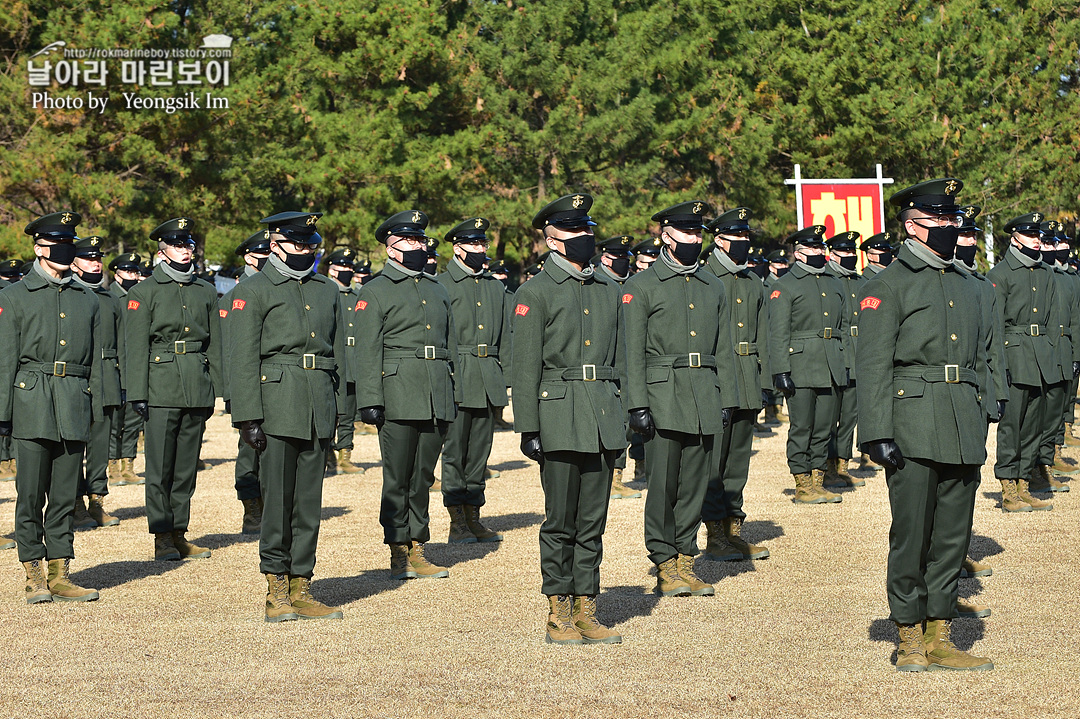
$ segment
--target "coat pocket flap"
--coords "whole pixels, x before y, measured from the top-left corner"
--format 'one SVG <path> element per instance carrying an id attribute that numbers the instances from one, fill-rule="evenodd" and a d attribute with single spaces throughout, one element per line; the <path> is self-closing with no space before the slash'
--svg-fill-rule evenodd
<path id="1" fill-rule="evenodd" d="M 539 399 L 544 400 L 561 399 L 566 396 L 567 388 L 567 384 L 559 384 L 547 383 L 540 385 L 539 392 Z"/>
<path id="2" fill-rule="evenodd" d="M 397 374 L 399 367 L 399 363 L 395 362 L 384 362 L 383 366 L 382 375 L 384 377 L 392 376 Z"/>
<path id="3" fill-rule="evenodd" d="M 283 369 L 279 368 L 268 368 L 263 369 L 260 379 L 262 383 L 280 382 L 283 376 Z"/>
<path id="4" fill-rule="evenodd" d="M 805 340 L 795 340 L 790 343 L 789 348 L 789 354 L 796 354 L 800 353 L 804 350 L 805 344 Z"/>
<path id="5" fill-rule="evenodd" d="M 646 383 L 654 383 L 665 382 L 672 378 L 673 372 L 672 368 L 668 367 L 649 367 L 646 371 Z"/>
<path id="6" fill-rule="evenodd" d="M 19 389 L 29 390 L 34 388 L 38 382 L 39 373 L 24 370 L 17 373 L 14 382 L 14 386 Z"/>
<path id="7" fill-rule="evenodd" d="M 925 391 L 926 386 L 926 382 L 916 379 L 898 379 L 894 381 L 894 390 L 893 394 L 895 399 L 903 399 L 913 397 L 922 397 Z"/>
<path id="8" fill-rule="evenodd" d="M 150 355 L 150 364 L 159 364 L 170 363 L 174 361 L 175 355 L 171 353 L 158 353 Z"/>

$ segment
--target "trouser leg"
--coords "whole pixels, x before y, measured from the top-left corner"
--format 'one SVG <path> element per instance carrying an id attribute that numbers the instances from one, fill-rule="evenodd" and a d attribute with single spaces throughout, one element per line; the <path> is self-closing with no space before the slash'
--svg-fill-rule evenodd
<path id="1" fill-rule="evenodd" d="M 343 407 L 338 408 L 336 435 L 336 440 L 333 446 L 333 450 L 352 449 L 354 445 L 354 421 L 357 413 L 355 391 L 351 382 Z"/>
<path id="2" fill-rule="evenodd" d="M 1020 429 L 1021 453 L 1020 479 L 1029 478 L 1034 471 L 1039 459 L 1041 445 L 1044 437 L 1048 403 L 1048 387 L 1044 385 L 1038 388 L 1033 388 L 1029 394 L 1028 411 L 1024 416 Z"/>
<path id="3" fill-rule="evenodd" d="M 1047 386 L 1042 423 L 1042 436 L 1038 453 L 1037 464 L 1054 465 L 1055 446 L 1064 442 L 1064 421 L 1066 396 L 1068 385 L 1065 381 Z"/>
<path id="4" fill-rule="evenodd" d="M 792 474 L 808 473 L 817 466 L 812 463 L 811 450 L 811 442 L 817 413 L 816 408 L 818 395 L 816 389 L 799 387 L 788 401 L 789 428 L 786 449 L 789 469 Z"/>
<path id="5" fill-rule="evenodd" d="M 581 455 L 583 460 L 580 466 L 577 498 L 577 519 L 575 540 L 573 544 L 573 594 L 577 596 L 593 596 L 600 593 L 600 569 L 603 553 L 602 539 L 605 531 L 614 462 L 616 451 L 605 451 L 598 454 Z"/>
<path id="6" fill-rule="evenodd" d="M 1014 384 L 1009 387 L 1009 396 L 1005 406 L 1005 412 L 997 427 L 997 450 L 994 470 L 996 477 L 1004 479 L 1015 479 L 1029 475 L 1022 474 L 1022 451 L 1021 428 L 1029 411 L 1029 404 L 1032 390 L 1038 391 L 1038 388 Z"/>
<path id="7" fill-rule="evenodd" d="M 153 534 L 169 533 L 175 529 L 171 497 L 177 460 L 177 439 L 183 410 L 175 408 L 149 407 L 149 418 L 145 423 L 145 462 L 146 466 L 145 501 L 149 530 Z"/>
<path id="8" fill-rule="evenodd" d="M 408 506 L 415 468 L 420 435 L 419 423 L 387 420 L 378 431 L 383 471 L 383 483 L 381 497 L 380 520 L 386 544 L 406 544 L 411 542 Z"/>
<path id="9" fill-rule="evenodd" d="M 298 458 L 302 450 L 298 440 L 268 434 L 266 438 L 267 445 L 261 456 L 259 477 L 263 502 L 263 512 L 260 530 L 260 572 L 264 574 L 288 574 L 292 567 L 291 553 L 293 544 L 293 497 L 297 481 Z"/>
<path id="10" fill-rule="evenodd" d="M 889 536 L 889 550 L 887 570 L 887 595 L 892 619 L 901 624 L 915 624 L 927 618 L 927 586 L 922 567 L 933 525 L 937 499 L 936 474 L 925 460 L 907 458 L 902 469 L 885 468 L 892 518 Z"/>
<path id="11" fill-rule="evenodd" d="M 117 408 L 111 407 L 104 407 L 104 419 L 91 422 L 89 441 L 85 446 L 85 459 L 84 466 L 79 469 L 83 476 L 79 489 L 79 496 L 94 494 L 103 496 L 108 494 L 108 478 L 107 473 L 113 418 Z"/>
<path id="12" fill-rule="evenodd" d="M 924 561 L 927 592 L 926 618 L 943 619 L 956 617 L 956 605 L 959 575 L 968 550 L 971 533 L 976 492 L 980 482 L 978 466 L 936 464 L 937 475 L 935 511 L 933 517 L 933 527 Z"/>
<path id="13" fill-rule="evenodd" d="M 326 453 L 329 449 L 330 439 L 321 440 L 317 439 L 296 441 L 296 468 L 292 490 L 292 501 L 290 563 L 289 575 L 312 578 L 315 564 L 321 517 L 323 481 Z"/>
<path id="14" fill-rule="evenodd" d="M 261 496 L 259 475 L 260 467 L 260 455 L 242 440 L 238 440 L 238 452 L 234 470 L 234 486 L 238 500 L 256 499 Z"/>
<path id="15" fill-rule="evenodd" d="M 719 439 L 719 476 L 710 480 L 703 503 L 702 521 L 720 521 L 727 517 L 746 518 L 743 508 L 743 494 L 747 481 L 753 438 L 753 427 L 757 412 L 750 409 L 741 409 L 734 412 L 729 426 Z"/>
<path id="16" fill-rule="evenodd" d="M 720 437 L 716 435 L 692 435 L 684 447 L 679 475 L 677 496 L 674 507 L 674 545 L 678 553 L 683 555 L 696 556 L 698 552 L 697 537 L 701 521 L 703 500 L 709 483 L 717 478 L 720 469 L 716 460 L 715 447 L 720 443 Z"/>
<path id="17" fill-rule="evenodd" d="M 646 459 L 646 478 L 648 489 L 646 496 L 644 519 L 645 544 L 651 562 L 657 565 L 678 555 L 675 539 L 675 507 L 679 494 L 679 480 L 684 450 L 692 435 L 658 429 L 653 437 L 645 443 Z"/>
<path id="18" fill-rule="evenodd" d="M 839 416 L 835 438 L 835 447 L 829 451 L 829 458 L 851 459 L 858 417 L 857 394 L 856 384 L 852 382 L 851 386 L 838 390 Z"/>
<path id="19" fill-rule="evenodd" d="M 449 423 L 431 420 L 419 423 L 416 459 L 410 485 L 410 491 L 408 499 L 408 523 L 411 540 L 419 542 L 426 542 L 430 541 L 429 515 L 430 491 L 435 468 L 440 456 Z"/>
<path id="20" fill-rule="evenodd" d="M 457 418 L 449 425 L 442 451 L 441 481 L 443 504 L 447 507 L 463 505 L 467 494 L 467 485 L 465 464 L 468 453 L 469 436 L 473 428 L 473 422 L 476 416 L 473 409 L 459 408 Z"/>
<path id="21" fill-rule="evenodd" d="M 813 390 L 816 395 L 809 449 L 810 457 L 810 469 L 825 470 L 828 460 L 828 447 L 829 439 L 837 425 L 840 409 L 840 401 L 835 388 Z"/>
<path id="22" fill-rule="evenodd" d="M 197 467 L 206 421 L 212 412 L 209 408 L 182 409 L 176 439 L 176 463 L 173 474 L 173 480 L 169 497 L 174 531 L 185 532 L 189 529 L 191 500 L 196 488 Z"/>

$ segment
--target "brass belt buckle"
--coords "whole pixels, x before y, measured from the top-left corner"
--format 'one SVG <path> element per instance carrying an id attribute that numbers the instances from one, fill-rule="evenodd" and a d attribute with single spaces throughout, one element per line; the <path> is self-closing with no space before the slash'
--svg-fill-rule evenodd
<path id="1" fill-rule="evenodd" d="M 424 358 L 427 360 L 432 360 L 436 359 L 435 354 L 435 346 L 429 345 L 424 347 Z"/>
<path id="2" fill-rule="evenodd" d="M 582 366 L 583 381 L 596 381 L 596 364 L 587 364 Z"/>
<path id="3" fill-rule="evenodd" d="M 186 341 L 182 340 L 174 341 L 174 354 L 178 354 L 181 355 L 186 354 Z"/>
<path id="4" fill-rule="evenodd" d="M 66 361 L 55 361 L 53 364 L 53 376 L 60 377 L 66 377 Z"/>
<path id="5" fill-rule="evenodd" d="M 316 369 L 315 362 L 317 356 L 313 353 L 305 353 L 302 357 L 302 365 L 303 369 L 308 370 L 312 370 Z"/>
<path id="6" fill-rule="evenodd" d="M 1036 337 L 1040 335 L 1039 327 L 1036 323 L 1029 326 L 1029 333 L 1031 337 Z"/>
<path id="7" fill-rule="evenodd" d="M 750 354 L 749 347 L 749 342 L 739 342 L 737 346 L 737 354 L 741 356 L 747 356 Z"/>
<path id="8" fill-rule="evenodd" d="M 477 356 L 483 358 L 488 356 L 488 346 L 485 344 L 477 344 Z"/>
<path id="9" fill-rule="evenodd" d="M 858 336 L 858 326 L 851 326 L 850 330 L 850 334 L 853 338 Z"/>
<path id="10" fill-rule="evenodd" d="M 701 357 L 700 353 L 694 353 L 689 353 L 688 358 L 688 366 L 691 368 L 701 368 Z"/>
<path id="11" fill-rule="evenodd" d="M 828 339 L 832 339 L 832 332 L 833 328 L 829 327 L 825 327 L 823 331 L 823 338 Z"/>
<path id="12" fill-rule="evenodd" d="M 945 383 L 959 383 L 959 364 L 944 365 L 945 375 Z"/>

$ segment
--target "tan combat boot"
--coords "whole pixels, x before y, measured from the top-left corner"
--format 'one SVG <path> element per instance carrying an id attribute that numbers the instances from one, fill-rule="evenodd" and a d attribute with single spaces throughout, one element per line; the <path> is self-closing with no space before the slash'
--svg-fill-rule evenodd
<path id="1" fill-rule="evenodd" d="M 905 672 L 921 672 L 927 670 L 928 662 L 925 648 L 923 644 L 923 634 L 921 624 L 914 624 L 906 625 L 897 623 L 900 639 L 897 651 L 896 671 Z"/>
<path id="2" fill-rule="evenodd" d="M 99 592 L 81 587 L 72 582 L 69 576 L 70 559 L 49 560 L 48 579 L 48 588 L 54 599 L 62 601 L 89 602 L 99 599 Z"/>
<path id="3" fill-rule="evenodd" d="M 823 496 L 814 491 L 812 476 L 810 473 L 800 473 L 792 475 L 795 481 L 796 489 L 795 495 L 793 500 L 795 503 L 810 504 L 814 504 L 825 503 L 829 501 Z"/>
<path id="4" fill-rule="evenodd" d="M 440 493 L 441 491 L 441 480 L 435 479 L 429 488 L 429 492 Z"/>
<path id="5" fill-rule="evenodd" d="M 1065 440 L 1065 447 L 1080 447 L 1080 439 L 1073 435 L 1072 429 L 1073 427 L 1073 423 L 1066 423 Z"/>
<path id="6" fill-rule="evenodd" d="M 459 544 L 475 543 L 478 541 L 476 536 L 470 531 L 468 523 L 465 516 L 465 510 L 462 505 L 447 507 L 451 522 L 449 530 L 448 543 Z"/>
<path id="7" fill-rule="evenodd" d="M 1073 460 L 1062 455 L 1062 449 L 1060 445 L 1055 445 L 1053 459 L 1053 463 L 1051 467 L 1052 471 L 1062 475 L 1073 475 L 1080 471 L 1080 466 Z"/>
<path id="8" fill-rule="evenodd" d="M 865 486 L 865 480 L 852 476 L 849 472 L 849 460 L 841 458 L 827 460 L 828 464 L 824 479 L 826 484 L 852 488 Z"/>
<path id="9" fill-rule="evenodd" d="M 1038 464 L 1032 474 L 1029 481 L 1029 491 L 1034 492 L 1066 492 L 1070 491 L 1069 486 L 1058 480 L 1051 471 L 1051 469 L 1048 465 Z"/>
<path id="10" fill-rule="evenodd" d="M 242 527 L 241 534 L 260 534 L 263 511 L 263 501 L 261 497 L 248 499 L 241 500 L 243 508 Z"/>
<path id="11" fill-rule="evenodd" d="M 673 557 L 657 565 L 657 584 L 654 592 L 666 597 L 679 596 L 691 596 L 691 586 L 680 576 L 677 557 Z"/>
<path id="12" fill-rule="evenodd" d="M 878 469 L 878 465 L 872 461 L 868 454 L 864 453 L 860 453 L 858 470 L 863 471 L 875 471 Z"/>
<path id="13" fill-rule="evenodd" d="M 26 576 L 25 594 L 27 604 L 33 604 L 53 601 L 45 574 L 45 570 L 42 564 L 42 560 L 34 560 L 22 563 Z"/>
<path id="14" fill-rule="evenodd" d="M 496 479 L 501 477 L 501 472 L 493 469 L 489 467 L 485 467 L 485 475 L 484 473 L 485 480 L 489 480 Z"/>
<path id="15" fill-rule="evenodd" d="M 115 526 L 120 524 L 120 520 L 106 512 L 103 507 L 104 495 L 90 494 L 89 498 L 88 515 L 100 526 Z"/>
<path id="16" fill-rule="evenodd" d="M 744 558 L 742 552 L 728 542 L 726 533 L 720 522 L 708 521 L 705 524 L 707 535 L 707 542 L 703 554 L 703 558 L 710 561 L 739 561 Z"/>
<path id="17" fill-rule="evenodd" d="M 107 466 L 107 479 L 109 484 L 116 485 L 121 482 L 120 465 L 120 459 L 109 459 Z"/>
<path id="18" fill-rule="evenodd" d="M 788 422 L 788 417 L 782 410 L 782 405 L 774 405 L 775 411 L 775 415 L 778 422 L 783 423 Z"/>
<path id="19" fill-rule="evenodd" d="M 573 598 L 569 595 L 549 595 L 549 614 L 546 626 L 545 643 L 562 645 L 573 644 L 583 644 L 584 640 L 573 622 Z"/>
<path id="20" fill-rule="evenodd" d="M 643 495 L 640 491 L 634 490 L 626 486 L 622 481 L 623 469 L 615 469 L 613 473 L 610 495 L 611 499 L 639 498 Z"/>
<path id="21" fill-rule="evenodd" d="M 621 635 L 601 624 L 596 618 L 596 595 L 589 596 L 574 596 L 573 601 L 573 625 L 579 632 L 585 644 L 614 644 L 623 642 Z"/>
<path id="22" fill-rule="evenodd" d="M 338 472 L 346 474 L 357 473 L 363 473 L 364 469 L 351 462 L 351 449 L 348 448 L 337 451 L 337 462 Z"/>
<path id="23" fill-rule="evenodd" d="M 310 578 L 295 576 L 290 576 L 289 581 L 289 602 L 300 619 L 343 619 L 343 613 L 338 607 L 330 607 L 316 600 L 310 593 Z"/>
<path id="24" fill-rule="evenodd" d="M 417 573 L 410 568 L 409 559 L 409 544 L 390 544 L 391 558 L 390 570 L 392 579 L 397 580 L 413 579 L 417 577 Z"/>
<path id="25" fill-rule="evenodd" d="M 985 606 L 974 603 L 958 596 L 956 606 L 959 618 L 982 618 L 991 616 L 991 609 Z"/>
<path id="26" fill-rule="evenodd" d="M 927 620 L 923 638 L 923 642 L 930 671 L 939 670 L 991 670 L 995 667 L 990 659 L 974 656 L 957 648 L 950 640 L 951 620 Z"/>
<path id="27" fill-rule="evenodd" d="M 691 596 L 711 596 L 715 595 L 715 591 L 714 586 L 703 581 L 695 574 L 694 569 L 695 560 L 693 556 L 681 554 L 676 558 L 676 568 L 679 576 L 689 587 Z"/>
<path id="28" fill-rule="evenodd" d="M 121 485 L 145 484 L 145 480 L 139 477 L 134 470 L 134 458 L 120 458 L 121 470 L 121 475 L 122 481 L 117 483 Z"/>
<path id="29" fill-rule="evenodd" d="M 1013 479 L 999 479 L 1002 489 L 1002 511 L 1006 513 L 1023 512 L 1032 512 L 1032 507 L 1020 499 L 1017 494 L 1017 480 Z"/>
<path id="30" fill-rule="evenodd" d="M 965 557 L 962 564 L 960 578 L 970 578 L 991 576 L 993 573 L 993 569 L 987 565 L 979 562 L 969 557 Z"/>
<path id="31" fill-rule="evenodd" d="M 16 547 L 17 543 L 13 540 L 6 537 L 0 537 L 0 550 L 12 549 Z"/>
<path id="32" fill-rule="evenodd" d="M 372 425 L 357 421 L 354 421 L 354 433 L 360 435 L 370 435 L 377 434 L 377 429 Z"/>
<path id="33" fill-rule="evenodd" d="M 177 561 L 181 560 L 181 555 L 173 541 L 172 534 L 168 533 L 158 533 L 154 535 L 155 539 L 154 545 L 155 549 L 155 561 Z"/>
<path id="34" fill-rule="evenodd" d="M 293 620 L 297 620 L 299 616 L 296 610 L 290 603 L 290 583 L 288 574 L 268 574 L 264 575 L 267 581 L 268 588 L 265 603 L 265 612 L 264 621 L 274 623 Z"/>
<path id="35" fill-rule="evenodd" d="M 336 451 L 332 450 L 327 452 L 325 460 L 324 471 L 324 478 L 332 477 L 338 474 L 337 459 L 337 455 Z"/>
<path id="36" fill-rule="evenodd" d="M 172 534 L 173 543 L 183 559 L 208 558 L 211 556 L 211 549 L 195 545 L 187 541 L 183 531 L 173 531 Z"/>
<path id="37" fill-rule="evenodd" d="M 9 460 L 0 461 L 0 481 L 12 481 L 15 477 L 15 470 L 13 461 Z"/>
<path id="38" fill-rule="evenodd" d="M 475 505 L 464 505 L 463 507 L 469 531 L 476 537 L 477 541 L 482 543 L 503 541 L 503 535 L 490 530 L 483 525 L 480 519 L 480 507 Z"/>
<path id="39" fill-rule="evenodd" d="M 766 405 L 764 409 L 764 419 L 763 424 L 767 426 L 775 426 L 780 424 L 780 422 L 777 418 L 777 407 L 774 405 Z"/>
<path id="40" fill-rule="evenodd" d="M 724 530 L 728 543 L 740 553 L 742 559 L 755 560 L 768 558 L 771 554 L 767 548 L 751 544 L 741 537 L 741 529 L 744 520 L 739 517 L 728 517 L 723 520 Z"/>
<path id="41" fill-rule="evenodd" d="M 838 494 L 825 490 L 823 486 L 824 478 L 825 474 L 823 470 L 815 469 L 811 471 L 812 489 L 829 503 L 837 503 L 842 502 L 842 496 Z"/>
<path id="42" fill-rule="evenodd" d="M 409 566 L 414 573 L 416 578 L 441 578 L 448 577 L 449 573 L 447 568 L 433 564 L 424 555 L 424 543 L 413 541 L 409 553 Z"/>
<path id="43" fill-rule="evenodd" d="M 73 529 L 78 530 L 93 529 L 100 525 L 88 512 L 84 497 L 80 495 L 76 499 L 74 506 L 73 521 Z"/>
<path id="44" fill-rule="evenodd" d="M 1021 479 L 1017 481 L 1017 490 L 1016 495 L 1019 500 L 1031 506 L 1033 511 L 1049 511 L 1053 509 L 1052 502 L 1045 501 L 1034 498 L 1030 493 L 1028 480 Z"/>

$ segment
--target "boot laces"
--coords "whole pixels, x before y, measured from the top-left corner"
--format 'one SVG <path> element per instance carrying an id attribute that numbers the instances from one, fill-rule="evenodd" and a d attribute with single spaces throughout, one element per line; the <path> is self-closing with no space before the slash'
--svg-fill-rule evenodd
<path id="1" fill-rule="evenodd" d="M 694 573 L 694 557 L 687 555 L 679 555 L 677 566 L 679 576 L 689 582 L 701 582 L 700 578 Z"/>

